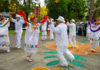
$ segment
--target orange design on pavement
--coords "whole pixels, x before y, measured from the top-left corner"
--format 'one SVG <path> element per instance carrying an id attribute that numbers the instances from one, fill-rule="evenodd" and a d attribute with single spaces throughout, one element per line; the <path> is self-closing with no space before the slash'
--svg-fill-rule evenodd
<path id="1" fill-rule="evenodd" d="M 91 54 L 98 54 L 100 51 L 100 46 L 98 49 L 97 47 L 95 48 L 96 52 L 91 52 L 90 49 L 90 45 L 88 44 L 86 44 L 78 42 L 77 43 L 78 48 L 70 48 L 69 46 L 69 50 L 74 54 L 81 55 L 86 55 L 90 53 Z M 46 48 L 56 50 L 55 41 L 51 41 L 53 42 L 48 42 L 45 44 Z"/>
<path id="2" fill-rule="evenodd" d="M 38 67 L 31 70 L 51 70 L 49 69 L 45 67 Z M 58 68 L 53 68 L 52 70 L 62 70 L 64 69 Z"/>

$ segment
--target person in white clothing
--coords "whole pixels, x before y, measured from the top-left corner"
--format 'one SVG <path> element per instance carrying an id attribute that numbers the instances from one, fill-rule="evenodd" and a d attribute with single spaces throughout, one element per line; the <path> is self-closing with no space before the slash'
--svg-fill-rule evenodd
<path id="1" fill-rule="evenodd" d="M 45 20 L 43 25 L 42 23 L 42 29 L 41 27 L 42 33 L 42 40 L 46 40 L 47 38 L 47 16 L 44 16 L 43 20 L 44 18 Z"/>
<path id="2" fill-rule="evenodd" d="M 72 19 L 70 24 L 68 24 L 69 28 L 69 42 L 71 46 L 72 47 L 76 47 L 76 26 L 75 21 L 76 20 Z M 74 42 L 74 46 L 73 44 Z"/>
<path id="3" fill-rule="evenodd" d="M 52 22 L 50 26 L 54 33 L 55 33 L 56 39 L 55 38 L 56 42 L 57 50 L 57 54 L 59 58 L 62 63 L 61 65 L 64 66 L 68 66 L 68 63 L 63 54 L 66 53 L 69 58 L 73 61 L 75 58 L 74 57 L 68 49 L 68 41 L 67 28 L 66 30 L 67 26 L 63 23 L 65 23 L 65 21 L 63 17 L 61 16 L 59 16 L 56 23 L 56 27 L 55 28 L 52 24 Z"/>
<path id="4" fill-rule="evenodd" d="M 16 19 L 11 18 L 13 19 L 11 21 L 15 23 L 15 27 L 16 37 L 16 46 L 17 48 L 21 48 L 21 40 L 23 29 L 23 24 L 25 23 L 23 18 L 19 15 L 16 15 Z"/>
<path id="5" fill-rule="evenodd" d="M 90 34 L 90 24 L 88 24 L 86 32 L 87 33 L 86 36 L 89 40 Z"/>
<path id="6" fill-rule="evenodd" d="M 4 17 L 0 12 L 0 50 L 7 50 L 5 51 L 10 52 L 10 43 L 9 39 L 8 28 L 10 24 L 9 21 L 9 19 Z"/>
<path id="7" fill-rule="evenodd" d="M 53 40 L 54 38 L 53 30 L 50 28 L 50 25 L 48 25 L 48 31 L 50 31 L 50 40 Z M 53 23 L 52 24 L 54 27 L 54 21 L 51 17 L 49 20 L 49 23 Z"/>
<path id="8" fill-rule="evenodd" d="M 37 48 L 39 39 L 40 27 L 40 25 L 43 23 L 39 24 L 41 23 L 37 23 L 37 19 L 38 18 L 35 17 L 31 18 L 31 22 L 30 23 L 26 22 L 28 26 L 27 27 L 25 35 L 25 45 L 24 49 L 27 55 L 27 59 L 28 61 L 32 61 L 31 56 L 37 52 Z"/>
<path id="9" fill-rule="evenodd" d="M 90 44 L 91 48 L 89 49 L 93 52 L 96 52 L 95 47 L 99 47 L 99 41 L 100 33 L 99 35 L 100 28 L 100 24 L 99 26 L 98 22 L 94 22 L 94 24 L 89 24 L 91 25 L 90 28 L 90 35 L 89 40 L 90 38 Z"/>

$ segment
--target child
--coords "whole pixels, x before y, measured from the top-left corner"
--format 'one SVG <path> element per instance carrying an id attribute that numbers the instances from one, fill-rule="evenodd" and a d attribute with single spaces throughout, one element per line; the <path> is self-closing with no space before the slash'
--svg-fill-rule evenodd
<path id="1" fill-rule="evenodd" d="M 25 19 L 21 19 L 23 18 L 19 15 L 16 15 L 16 19 L 11 19 L 11 21 L 15 23 L 15 27 L 16 37 L 16 46 L 17 48 L 21 48 L 21 40 L 23 29 L 23 24 L 25 23 L 24 20 Z"/>
<path id="2" fill-rule="evenodd" d="M 10 45 L 8 31 L 9 24 L 9 20 L 10 19 L 4 18 L 2 14 L 0 14 L 0 49 L 7 50 L 7 52 L 10 52 Z"/>
<path id="3" fill-rule="evenodd" d="M 26 22 L 28 26 L 26 30 L 25 39 L 25 51 L 27 55 L 27 59 L 28 61 L 32 61 L 31 58 L 32 55 L 36 53 L 39 39 L 39 35 L 40 29 L 39 28 L 40 24 L 38 23 L 37 25 L 37 18 L 35 17 L 31 17 L 31 23 Z"/>

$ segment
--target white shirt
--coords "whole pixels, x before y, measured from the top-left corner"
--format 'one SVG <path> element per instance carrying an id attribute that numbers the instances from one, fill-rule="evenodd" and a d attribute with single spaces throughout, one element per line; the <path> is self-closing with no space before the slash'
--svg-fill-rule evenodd
<path id="1" fill-rule="evenodd" d="M 46 20 L 42 26 L 42 31 L 46 30 L 47 26 L 47 22 Z"/>
<path id="2" fill-rule="evenodd" d="M 55 27 L 52 25 L 50 26 L 55 33 L 56 37 L 55 41 L 56 39 L 56 45 L 58 46 L 62 46 L 60 47 L 65 46 L 69 45 L 68 44 L 68 40 L 67 29 L 66 30 L 67 26 L 63 23 L 61 23 L 56 27 Z"/>
<path id="3" fill-rule="evenodd" d="M 20 19 L 18 22 L 16 19 L 12 19 L 12 22 L 16 23 L 15 24 L 15 32 L 20 31 L 18 30 L 22 30 L 23 26 L 24 22 L 25 23 L 23 19 Z"/>
<path id="4" fill-rule="evenodd" d="M 76 24 L 71 22 L 72 23 L 68 25 L 69 27 L 69 35 L 75 35 L 76 37 Z"/>

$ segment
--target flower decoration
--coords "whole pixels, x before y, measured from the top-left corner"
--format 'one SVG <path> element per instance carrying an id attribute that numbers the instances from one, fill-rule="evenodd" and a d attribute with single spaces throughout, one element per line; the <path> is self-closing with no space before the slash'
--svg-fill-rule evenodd
<path id="1" fill-rule="evenodd" d="M 17 14 L 23 17 L 25 21 L 27 21 L 25 12 L 21 10 L 17 12 Z"/>

